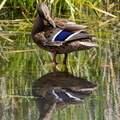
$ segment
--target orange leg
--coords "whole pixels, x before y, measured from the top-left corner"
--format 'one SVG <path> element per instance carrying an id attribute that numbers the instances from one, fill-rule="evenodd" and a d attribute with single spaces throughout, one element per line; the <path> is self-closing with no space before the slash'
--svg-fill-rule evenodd
<path id="1" fill-rule="evenodd" d="M 65 54 L 64 53 L 65 56 L 64 57 L 63 64 L 66 65 L 67 56 L 69 55 Z"/>
<path id="2" fill-rule="evenodd" d="M 57 65 L 58 63 L 56 61 L 57 53 L 55 51 L 53 55 L 53 59 L 52 63 L 53 65 Z"/>

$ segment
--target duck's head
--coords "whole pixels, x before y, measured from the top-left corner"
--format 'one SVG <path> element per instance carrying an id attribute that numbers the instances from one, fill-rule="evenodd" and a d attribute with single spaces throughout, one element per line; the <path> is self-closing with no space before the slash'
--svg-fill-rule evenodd
<path id="1" fill-rule="evenodd" d="M 47 6 L 43 3 L 40 3 L 37 8 L 38 12 L 38 13 L 40 17 L 41 18 L 47 21 L 51 26 L 55 28 L 56 26 L 54 22 L 50 16 L 50 13 Z"/>

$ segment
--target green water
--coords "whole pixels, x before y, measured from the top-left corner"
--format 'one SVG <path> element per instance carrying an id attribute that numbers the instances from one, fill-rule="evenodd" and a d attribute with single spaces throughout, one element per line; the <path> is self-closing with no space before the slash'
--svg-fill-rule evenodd
<path id="1" fill-rule="evenodd" d="M 58 109 L 54 108 L 51 114 L 51 119 L 54 120 L 120 120 L 120 58 L 120 25 L 119 20 L 120 19 L 116 18 L 107 23 L 103 23 L 100 27 L 97 23 L 90 21 L 85 22 L 84 24 L 89 26 L 87 30 L 88 32 L 97 36 L 94 42 L 100 46 L 98 48 L 94 48 L 86 51 L 82 51 L 71 53 L 69 55 L 67 67 L 68 73 L 79 78 L 83 78 L 91 83 L 100 85 L 97 89 L 96 89 L 88 96 L 83 99 L 84 103 L 81 103 L 76 105 L 72 105 L 66 108 Z M 33 94 L 33 86 L 36 82 L 36 80 L 40 79 L 49 73 L 53 72 L 53 67 L 51 66 L 52 54 L 45 51 L 37 47 L 35 43 L 33 43 L 30 33 L 32 25 L 28 23 L 23 19 L 15 20 L 1 20 L 0 27 L 0 44 L 0 120 L 39 120 L 39 104 L 34 103 L 37 98 L 39 102 L 39 96 L 35 97 Z M 58 55 L 59 64 L 56 69 L 59 71 L 64 71 L 65 67 L 62 65 L 63 55 Z M 45 81 L 44 86 L 48 83 Z M 66 78 L 66 81 L 70 79 Z M 49 78 L 45 79 L 52 80 Z M 56 80 L 58 79 L 56 75 Z M 14 42 L 10 41 L 13 40 Z"/>

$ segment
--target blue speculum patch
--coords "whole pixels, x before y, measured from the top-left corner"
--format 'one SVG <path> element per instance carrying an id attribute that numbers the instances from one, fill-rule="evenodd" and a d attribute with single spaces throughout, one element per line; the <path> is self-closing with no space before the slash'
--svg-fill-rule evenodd
<path id="1" fill-rule="evenodd" d="M 70 99 L 70 98 L 66 93 L 62 92 L 55 92 L 59 97 L 60 98 L 64 101 L 65 100 Z"/>
<path id="2" fill-rule="evenodd" d="M 62 31 L 56 36 L 55 41 L 63 41 L 69 36 L 74 33 L 67 31 Z"/>

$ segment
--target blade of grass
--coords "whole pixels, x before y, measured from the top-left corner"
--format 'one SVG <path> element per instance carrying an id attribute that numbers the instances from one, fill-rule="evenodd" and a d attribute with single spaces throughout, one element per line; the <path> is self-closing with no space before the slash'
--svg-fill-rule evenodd
<path id="1" fill-rule="evenodd" d="M 27 52 L 36 51 L 36 49 L 32 49 L 28 50 L 23 50 L 11 51 L 4 51 L 1 53 L 9 54 L 7 53 L 12 53 L 23 52 Z"/>
<path id="2" fill-rule="evenodd" d="M 0 35 L 0 36 L 10 42 L 14 42 L 14 41 L 8 38 L 1 34 Z"/>
<path id="3" fill-rule="evenodd" d="M 7 1 L 8 0 L 3 0 L 1 4 L 0 5 L 0 11 L 2 9 L 4 5 Z"/>
<path id="4" fill-rule="evenodd" d="M 105 11 L 100 9 L 96 7 L 91 3 L 88 1 L 87 0 L 88 4 L 85 3 L 83 4 L 93 9 L 103 13 L 112 17 L 116 18 L 117 16 L 114 15 Z"/>

